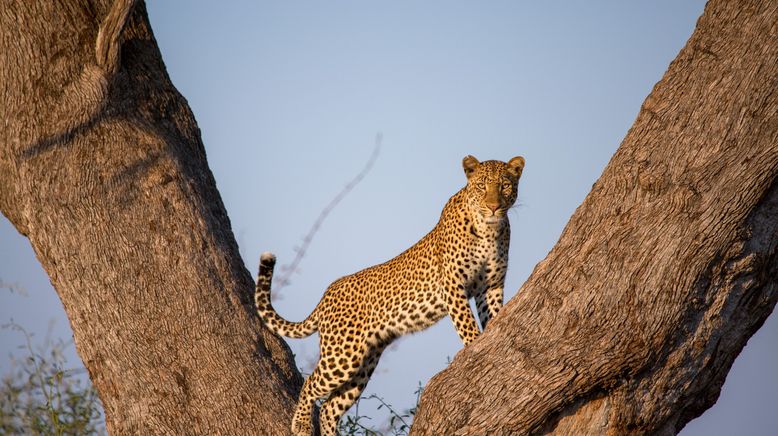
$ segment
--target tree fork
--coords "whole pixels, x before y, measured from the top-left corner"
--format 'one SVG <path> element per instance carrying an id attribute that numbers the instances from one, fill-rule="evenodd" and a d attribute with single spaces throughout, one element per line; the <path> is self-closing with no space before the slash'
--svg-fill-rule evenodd
<path id="1" fill-rule="evenodd" d="M 771 0 L 735 2 L 710 0 L 692 36 L 647 98 L 632 128 L 581 206 L 575 212 L 556 245 L 480 339 L 459 353 L 448 368 L 433 378 L 424 392 L 412 434 L 674 434 L 715 403 L 729 368 L 744 345 L 772 311 L 778 299 L 778 85 L 778 4 Z"/>
<path id="2" fill-rule="evenodd" d="M 414 433 L 606 432 L 674 432 L 713 403 L 734 357 L 772 310 L 776 301 L 776 176 L 778 172 L 776 6 L 770 2 L 710 2 L 689 42 L 644 104 L 633 128 L 554 248 L 481 339 L 463 351 L 447 370 L 432 380 L 424 396 Z M 251 307 L 252 280 L 241 262 L 228 219 L 207 164 L 199 132 L 188 106 L 169 81 L 141 2 L 14 1 L 5 2 L 0 13 L 0 210 L 27 236 L 66 308 L 80 353 L 105 404 L 109 431 L 121 433 L 286 433 L 301 380 L 285 344 L 259 326 Z"/>

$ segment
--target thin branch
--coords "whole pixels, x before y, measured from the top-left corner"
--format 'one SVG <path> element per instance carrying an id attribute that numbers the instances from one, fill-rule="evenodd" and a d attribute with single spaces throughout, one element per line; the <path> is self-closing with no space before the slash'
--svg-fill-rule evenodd
<path id="1" fill-rule="evenodd" d="M 377 133 L 375 140 L 375 144 L 372 153 L 359 173 L 342 188 L 342 189 L 329 203 L 320 213 L 313 225 L 303 239 L 302 245 L 296 249 L 296 253 L 294 258 L 290 264 L 281 267 L 282 274 L 278 278 L 276 282 L 274 295 L 279 295 L 279 291 L 289 284 L 291 276 L 298 271 L 301 260 L 303 259 L 312 240 L 331 211 L 352 191 L 354 187 L 360 183 L 372 168 L 379 154 L 382 143 L 382 133 Z"/>
<path id="2" fill-rule="evenodd" d="M 26 297 L 29 295 L 25 288 L 21 284 L 17 283 L 6 282 L 0 277 L 0 289 L 8 289 L 11 293 L 15 293 Z"/>

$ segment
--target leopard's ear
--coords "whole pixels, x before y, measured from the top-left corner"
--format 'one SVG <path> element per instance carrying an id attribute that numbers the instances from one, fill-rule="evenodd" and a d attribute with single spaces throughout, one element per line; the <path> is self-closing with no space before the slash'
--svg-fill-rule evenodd
<path id="1" fill-rule="evenodd" d="M 515 174 L 517 178 L 521 176 L 525 164 L 525 160 L 522 156 L 518 156 L 511 159 L 508 163 L 509 166 Z"/>
<path id="2" fill-rule="evenodd" d="M 464 171 L 468 179 L 469 179 L 472 174 L 475 170 L 480 164 L 478 160 L 471 155 L 469 155 L 464 158 L 462 163 Z"/>

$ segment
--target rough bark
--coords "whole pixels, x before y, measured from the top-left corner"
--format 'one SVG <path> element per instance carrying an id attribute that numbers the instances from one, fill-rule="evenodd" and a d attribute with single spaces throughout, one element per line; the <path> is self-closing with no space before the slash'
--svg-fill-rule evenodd
<path id="1" fill-rule="evenodd" d="M 252 309 L 252 280 L 241 261 L 230 224 L 207 163 L 198 128 L 184 98 L 171 85 L 141 2 L 19 0 L 2 2 L 0 14 L 0 210 L 30 242 L 63 303 L 74 332 L 76 346 L 103 401 L 109 432 L 117 434 L 286 434 L 301 380 L 286 344 L 261 326 Z"/>
<path id="2" fill-rule="evenodd" d="M 778 4 L 774 0 L 742 1 L 711 0 L 694 33 L 644 103 L 632 128 L 581 206 L 575 212 L 556 245 L 481 338 L 461 352 L 447 369 L 433 378 L 425 390 L 412 434 L 673 434 L 715 403 L 729 368 L 745 344 L 772 311 L 778 297 Z"/>

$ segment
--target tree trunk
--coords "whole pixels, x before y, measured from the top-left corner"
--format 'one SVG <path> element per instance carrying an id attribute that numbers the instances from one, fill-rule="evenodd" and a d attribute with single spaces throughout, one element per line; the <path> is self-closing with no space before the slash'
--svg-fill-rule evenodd
<path id="1" fill-rule="evenodd" d="M 102 399 L 109 431 L 116 434 L 287 434 L 301 379 L 286 343 L 260 326 L 252 305 L 253 280 L 244 268 L 226 214 L 207 163 L 199 131 L 189 107 L 170 82 L 148 22 L 144 5 L 128 1 L 4 0 L 0 14 L 0 210 L 30 242 L 65 307 L 74 333 L 76 346 Z"/>
<path id="2" fill-rule="evenodd" d="M 481 338 L 458 354 L 450 366 L 427 385 L 412 434 L 674 434 L 715 403 L 729 368 L 750 336 L 759 328 L 775 306 L 778 293 L 778 4 L 774 0 L 735 1 L 711 0 L 694 33 L 645 102 L 631 130 L 582 205 L 575 212 L 556 245 Z"/>

